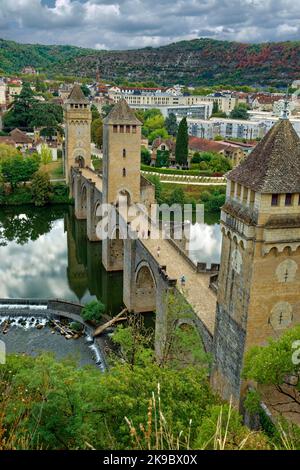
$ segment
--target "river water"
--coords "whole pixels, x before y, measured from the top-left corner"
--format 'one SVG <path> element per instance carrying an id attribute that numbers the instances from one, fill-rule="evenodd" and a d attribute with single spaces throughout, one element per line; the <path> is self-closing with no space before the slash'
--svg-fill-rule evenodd
<path id="1" fill-rule="evenodd" d="M 86 237 L 86 222 L 75 220 L 73 207 L 56 206 L 39 209 L 25 206 L 0 208 L 0 298 L 56 298 L 84 303 L 97 298 L 105 304 L 107 313 L 112 315 L 118 313 L 122 307 L 122 273 L 107 273 L 101 265 L 101 243 L 90 243 Z M 31 354 L 44 350 L 56 352 L 57 356 L 75 355 L 81 364 L 92 363 L 92 355 L 83 339 L 67 341 L 59 335 L 53 335 L 48 327 L 43 330 L 31 329 L 27 331 L 14 327 L 5 338 L 8 352 L 23 352 Z M 221 237 L 219 225 L 213 219 L 209 223 L 192 226 L 193 240 L 190 244 L 190 255 L 193 260 L 210 263 L 219 263 L 221 246 Z"/>

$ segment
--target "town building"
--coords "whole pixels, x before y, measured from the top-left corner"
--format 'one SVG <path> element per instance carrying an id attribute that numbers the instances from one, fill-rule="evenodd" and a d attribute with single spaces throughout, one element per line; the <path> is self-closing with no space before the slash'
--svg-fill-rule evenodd
<path id="1" fill-rule="evenodd" d="M 203 152 L 208 152 L 217 153 L 227 158 L 231 163 L 233 167 L 237 166 L 243 160 L 246 155 L 246 153 L 240 145 L 223 142 L 219 142 L 211 140 L 204 139 L 192 136 L 189 136 L 189 151 L 194 154 L 196 152 L 200 153 Z"/>

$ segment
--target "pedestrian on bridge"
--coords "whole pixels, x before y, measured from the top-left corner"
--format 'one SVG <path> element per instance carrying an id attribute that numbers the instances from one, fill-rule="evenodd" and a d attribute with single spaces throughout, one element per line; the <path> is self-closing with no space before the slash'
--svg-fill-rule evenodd
<path id="1" fill-rule="evenodd" d="M 186 279 L 184 275 L 182 275 L 180 279 L 181 285 L 183 287 L 185 287 L 186 281 Z"/>
<path id="2" fill-rule="evenodd" d="M 157 248 L 157 257 L 159 258 L 160 257 L 160 253 L 161 249 L 159 245 Z"/>

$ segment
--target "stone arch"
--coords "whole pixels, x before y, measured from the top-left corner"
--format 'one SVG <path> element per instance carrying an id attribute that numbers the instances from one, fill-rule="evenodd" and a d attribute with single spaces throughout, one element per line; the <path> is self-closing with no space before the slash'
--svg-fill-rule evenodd
<path id="1" fill-rule="evenodd" d="M 148 263 L 143 261 L 136 267 L 135 278 L 135 311 L 141 313 L 154 311 L 156 308 L 156 283 L 155 278 L 151 269 Z"/>
<path id="2" fill-rule="evenodd" d="M 85 184 L 84 183 L 81 187 L 80 193 L 79 196 L 79 205 L 78 210 L 81 218 L 86 218 L 87 214 L 87 188 Z"/>
<path id="3" fill-rule="evenodd" d="M 109 239 L 109 250 L 110 264 L 114 266 L 114 270 L 118 270 L 122 271 L 123 269 L 124 251 L 124 239 L 121 228 L 117 225 L 112 231 L 112 232 Z"/>
<path id="4" fill-rule="evenodd" d="M 120 188 L 118 192 L 115 203 L 117 207 L 119 206 L 121 202 L 126 204 L 127 202 L 127 206 L 130 206 L 132 203 L 132 195 L 130 191 L 126 188 Z"/>
<path id="5" fill-rule="evenodd" d="M 97 199 L 94 204 L 94 207 L 92 211 L 91 226 L 91 238 L 94 240 L 99 240 L 100 242 L 101 238 L 98 235 L 97 230 L 97 226 L 100 221 L 101 221 L 101 217 L 98 211 L 100 209 L 102 202 L 100 199 Z"/>
<path id="6" fill-rule="evenodd" d="M 196 337 L 196 344 L 199 340 L 199 347 L 203 349 L 205 353 L 209 353 L 211 349 L 210 345 L 206 343 L 205 339 L 200 331 L 196 321 L 192 318 L 185 318 L 183 319 L 178 319 L 176 322 L 176 327 L 182 329 L 189 327 L 189 328 L 194 330 L 197 336 Z"/>

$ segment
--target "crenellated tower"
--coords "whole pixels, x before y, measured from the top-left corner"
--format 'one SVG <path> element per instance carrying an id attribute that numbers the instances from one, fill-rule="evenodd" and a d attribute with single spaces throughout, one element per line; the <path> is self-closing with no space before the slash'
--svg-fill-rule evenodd
<path id="1" fill-rule="evenodd" d="M 246 351 L 254 345 L 264 345 L 270 337 L 279 337 L 284 331 L 300 322 L 300 153 L 300 140 L 288 119 L 281 119 L 269 132 L 248 157 L 236 168 L 228 174 L 226 202 L 222 209 L 221 222 L 223 235 L 214 342 L 214 363 L 212 371 L 212 384 L 226 400 L 233 396 L 234 403 L 238 405 L 245 385 L 240 379 Z"/>
<path id="2" fill-rule="evenodd" d="M 78 167 L 83 168 L 87 166 L 91 166 L 91 111 L 89 101 L 84 95 L 79 84 L 75 84 L 64 106 L 65 136 L 65 172 L 66 182 L 69 183 L 70 171 L 71 167 Z"/>
<path id="3" fill-rule="evenodd" d="M 103 202 L 111 204 L 116 204 L 119 193 L 127 196 L 129 204 L 140 202 L 141 183 L 140 164 L 141 140 L 141 123 L 136 117 L 133 110 L 130 108 L 125 100 L 120 100 L 114 107 L 107 117 L 103 121 L 103 190 Z"/>

